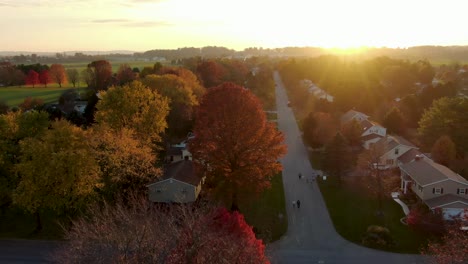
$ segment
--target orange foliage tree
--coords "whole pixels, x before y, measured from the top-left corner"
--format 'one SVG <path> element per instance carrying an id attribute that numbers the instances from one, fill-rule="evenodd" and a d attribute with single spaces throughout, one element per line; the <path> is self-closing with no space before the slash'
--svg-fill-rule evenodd
<path id="1" fill-rule="evenodd" d="M 217 194 L 222 193 L 223 198 L 232 199 L 225 202 L 231 203 L 231 209 L 237 210 L 237 198 L 239 193 L 253 191 L 257 193 L 270 186 L 270 180 L 273 175 L 281 170 L 281 165 L 277 160 L 286 153 L 286 148 L 283 143 L 284 137 L 275 127 L 272 123 L 267 122 L 265 114 L 257 97 L 242 87 L 232 83 L 225 83 L 217 87 L 209 89 L 202 99 L 196 114 L 195 131 L 195 137 L 189 147 L 197 163 L 205 167 L 207 186 Z"/>
<path id="2" fill-rule="evenodd" d="M 64 66 L 61 64 L 52 64 L 49 71 L 51 79 L 56 83 L 59 84 L 59 87 L 62 87 L 62 84 L 66 84 L 67 82 L 67 75 Z"/>
<path id="3" fill-rule="evenodd" d="M 157 207 L 145 198 L 136 198 L 130 195 L 128 203 L 119 202 L 115 205 L 94 206 L 88 212 L 88 216 L 73 221 L 73 227 L 64 234 L 69 242 L 63 244 L 61 248 L 53 254 L 53 260 L 58 263 L 166 263 L 170 264 L 183 263 L 226 263 L 251 264 L 270 263 L 265 255 L 265 247 L 262 241 L 257 239 L 252 229 L 245 221 L 242 215 L 237 212 L 231 213 L 224 209 L 207 206 L 198 207 L 185 205 Z"/>

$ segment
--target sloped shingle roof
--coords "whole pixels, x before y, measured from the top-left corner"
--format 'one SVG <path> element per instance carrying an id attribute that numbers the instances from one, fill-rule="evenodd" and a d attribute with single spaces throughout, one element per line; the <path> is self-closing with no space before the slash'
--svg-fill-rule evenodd
<path id="1" fill-rule="evenodd" d="M 405 153 L 399 157 L 398 158 L 399 161 L 403 163 L 407 163 L 413 161 L 416 157 L 418 155 L 423 155 L 418 149 L 412 148 Z"/>
<path id="2" fill-rule="evenodd" d="M 447 194 L 445 195 L 426 200 L 425 201 L 426 204 L 431 208 L 439 208 L 437 207 L 444 208 L 466 208 L 468 205 L 468 199 L 458 196 L 451 194 Z"/>
<path id="3" fill-rule="evenodd" d="M 342 124 L 346 123 L 352 120 L 354 116 L 360 114 L 365 116 L 366 117 L 370 117 L 362 113 L 354 110 L 350 110 L 344 114 L 340 119 Z"/>
<path id="4" fill-rule="evenodd" d="M 195 172 L 195 168 L 192 161 L 188 160 L 182 160 L 170 164 L 166 166 L 165 171 L 163 177 L 163 179 L 170 179 L 170 178 L 178 180 L 187 183 L 197 187 L 201 180 L 201 178 L 197 177 Z"/>
<path id="5" fill-rule="evenodd" d="M 400 168 L 405 172 L 419 184 L 423 186 L 431 184 L 437 182 L 449 179 L 467 184 L 468 186 L 468 181 L 448 168 L 442 165 L 426 159 L 421 159 L 401 165 Z"/>

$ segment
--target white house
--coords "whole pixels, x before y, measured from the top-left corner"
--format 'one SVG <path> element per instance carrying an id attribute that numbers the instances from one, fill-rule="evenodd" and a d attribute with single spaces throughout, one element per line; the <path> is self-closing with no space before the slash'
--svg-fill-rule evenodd
<path id="1" fill-rule="evenodd" d="M 361 121 L 360 124 L 363 129 L 362 134 L 361 136 L 365 136 L 373 134 L 376 134 L 383 137 L 386 136 L 386 128 L 377 123 L 366 119 Z"/>
<path id="2" fill-rule="evenodd" d="M 370 147 L 371 145 L 376 143 L 384 137 L 380 135 L 372 133 L 361 137 L 362 146 L 366 149 L 370 149 Z"/>
<path id="3" fill-rule="evenodd" d="M 354 110 L 350 110 L 340 117 L 340 121 L 341 125 L 347 124 L 347 123 L 352 121 L 353 120 L 360 122 L 364 120 L 368 120 L 369 116 L 361 112 L 359 112 Z"/>
<path id="4" fill-rule="evenodd" d="M 301 85 L 307 89 L 309 93 L 313 94 L 316 98 L 321 99 L 327 100 L 328 102 L 332 102 L 334 101 L 334 97 L 329 94 L 322 89 L 320 88 L 311 81 L 311 80 L 306 79 L 301 81 Z"/>
<path id="5" fill-rule="evenodd" d="M 398 158 L 400 157 L 412 149 L 418 149 L 414 145 L 405 139 L 401 137 L 397 136 L 387 136 L 376 142 L 376 144 L 382 144 L 384 149 L 383 152 L 384 153 L 380 158 L 380 164 L 383 164 L 382 169 L 390 169 L 398 167 Z"/>

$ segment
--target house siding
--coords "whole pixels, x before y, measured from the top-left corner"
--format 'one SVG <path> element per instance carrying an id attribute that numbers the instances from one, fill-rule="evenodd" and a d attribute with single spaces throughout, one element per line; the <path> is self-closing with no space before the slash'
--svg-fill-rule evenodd
<path id="1" fill-rule="evenodd" d="M 408 146 L 404 145 L 399 145 L 397 146 L 381 156 L 380 161 L 381 164 L 385 164 L 387 169 L 391 168 L 395 168 L 398 167 L 398 161 L 397 159 L 413 147 Z"/>
<path id="2" fill-rule="evenodd" d="M 360 136 L 364 136 L 372 134 L 377 134 L 383 136 L 387 135 L 386 134 L 386 128 L 379 126 L 373 126 L 364 131 L 364 133 Z"/>
<path id="3" fill-rule="evenodd" d="M 195 186 L 172 179 L 167 179 L 167 180 L 153 184 L 154 185 L 149 186 L 149 197 L 150 201 L 157 202 L 170 202 L 185 203 L 194 202 L 198 196 L 201 189 L 201 185 Z M 160 189 L 160 192 L 156 191 Z M 182 191 L 185 189 L 185 192 Z"/>
<path id="4" fill-rule="evenodd" d="M 466 189 L 468 186 L 463 184 L 461 184 L 452 180 L 448 179 L 448 180 L 423 187 L 423 190 L 421 198 L 425 200 L 433 198 L 447 194 L 452 194 L 460 197 L 467 198 L 468 198 L 468 195 L 464 194 L 457 194 L 457 190 L 460 188 Z M 438 189 L 436 188 L 442 189 L 443 187 L 443 192 L 444 193 L 440 194 L 433 193 L 433 190 Z"/>

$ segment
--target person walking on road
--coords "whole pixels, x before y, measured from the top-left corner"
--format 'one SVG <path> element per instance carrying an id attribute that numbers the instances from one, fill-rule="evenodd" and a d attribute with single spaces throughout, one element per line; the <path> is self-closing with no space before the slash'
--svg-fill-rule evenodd
<path id="1" fill-rule="evenodd" d="M 300 208 L 300 200 L 297 200 L 296 205 L 297 203 L 297 208 Z"/>

